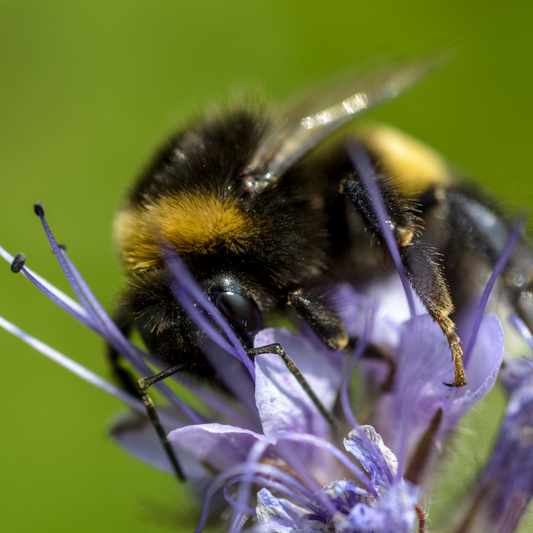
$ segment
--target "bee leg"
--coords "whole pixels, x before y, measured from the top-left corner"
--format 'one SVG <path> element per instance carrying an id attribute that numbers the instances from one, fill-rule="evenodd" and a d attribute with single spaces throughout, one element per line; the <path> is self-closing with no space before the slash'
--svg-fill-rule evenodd
<path id="1" fill-rule="evenodd" d="M 183 369 L 183 365 L 175 365 L 159 373 L 149 376 L 143 378 L 138 381 L 138 392 L 146 408 L 148 418 L 155 430 L 162 445 L 171 464 L 175 474 L 179 481 L 183 482 L 187 480 L 178 460 L 176 455 L 167 438 L 166 432 L 163 427 L 156 410 L 154 403 L 147 393 L 147 389 L 151 386 Z"/>
<path id="2" fill-rule="evenodd" d="M 454 387 L 460 387 L 467 384 L 462 358 L 463 354 L 460 340 L 456 332 L 456 326 L 449 316 L 455 310 L 451 299 L 446 281 L 443 275 L 441 262 L 436 250 L 417 241 L 410 246 L 400 249 L 401 257 L 408 279 L 430 315 L 438 324 L 446 336 L 451 350 L 452 357 L 455 367 L 454 382 L 446 385 Z"/>
<path id="3" fill-rule="evenodd" d="M 289 293 L 286 304 L 295 309 L 298 314 L 313 330 L 320 340 L 332 350 L 343 350 L 348 344 L 349 338 L 345 331 L 343 323 L 336 313 L 326 307 L 316 297 L 304 295 L 302 289 Z"/>
<path id="4" fill-rule="evenodd" d="M 325 407 L 312 389 L 310 385 L 292 359 L 287 354 L 280 344 L 272 344 L 252 349 L 247 349 L 246 352 L 249 356 L 253 356 L 261 354 L 276 354 L 280 356 L 288 369 L 293 375 L 301 386 L 304 391 L 330 426 L 335 430 L 340 426 L 333 416 Z"/>
<path id="5" fill-rule="evenodd" d="M 450 279 L 452 291 L 462 293 L 466 301 L 480 288 L 468 273 L 474 260 L 478 263 L 481 270 L 484 266 L 489 269 L 487 275 L 493 270 L 505 247 L 509 236 L 511 224 L 491 205 L 491 201 L 475 190 L 463 190 L 451 188 L 433 188 L 426 191 L 420 198 L 420 207 L 425 216 L 435 210 L 439 215 L 438 221 L 443 220 L 438 228 L 438 235 L 446 241 L 438 243 L 444 254 L 445 266 L 450 265 L 449 270 L 455 272 L 454 278 Z M 503 270 L 500 278 L 505 289 L 505 294 L 515 311 L 533 332 L 533 256 L 530 245 L 523 237 L 517 244 Z"/>
<path id="6" fill-rule="evenodd" d="M 123 359 L 118 352 L 109 346 L 108 353 L 108 357 L 111 363 L 113 373 L 115 378 L 126 391 L 142 400 L 145 406 L 148 418 L 150 422 L 153 426 L 171 464 L 175 474 L 179 481 L 186 481 L 186 477 L 173 450 L 168 441 L 165 430 L 162 425 L 152 400 L 145 391 L 153 384 L 181 370 L 182 366 L 177 366 L 171 367 L 160 373 L 143 378 L 135 384 L 135 380 L 130 372 L 122 366 Z"/>
<path id="7" fill-rule="evenodd" d="M 150 386 L 180 370 L 180 368 L 172 367 L 158 374 L 141 379 L 137 383 L 129 369 L 124 366 L 124 359 L 118 351 L 112 346 L 108 344 L 107 356 L 114 378 L 125 391 L 142 400 L 145 406 L 148 418 L 155 430 L 175 473 L 179 481 L 186 481 L 186 478 L 175 454 L 167 438 L 166 433 L 162 425 L 158 416 L 153 402 L 146 391 Z M 131 321 L 127 319 L 126 312 L 117 314 L 115 321 L 123 334 L 127 337 L 131 329 Z"/>
<path id="8" fill-rule="evenodd" d="M 389 181 L 382 178 L 377 180 L 387 211 L 389 224 L 397 241 L 401 258 L 408 280 L 433 319 L 437 322 L 447 338 L 455 367 L 453 387 L 466 386 L 466 378 L 462 360 L 463 354 L 454 322 L 448 317 L 454 310 L 448 288 L 436 250 L 423 244 L 419 239 L 421 221 L 413 212 L 413 205 L 400 197 Z M 380 244 L 385 244 L 379 221 L 372 207 L 372 203 L 365 188 L 355 173 L 343 182 L 343 190 Z"/>
<path id="9" fill-rule="evenodd" d="M 324 306 L 320 300 L 312 295 L 304 296 L 303 291 L 299 290 L 289 293 L 287 300 L 287 304 L 295 309 L 299 316 L 309 325 L 320 340 L 332 350 L 343 350 L 348 354 L 353 352 L 359 339 L 348 337 L 342 321 L 336 313 Z M 382 386 L 383 392 L 391 392 L 396 372 L 396 366 L 392 356 L 377 346 L 369 344 L 362 355 L 363 358 L 383 361 L 389 368 L 389 375 Z"/>

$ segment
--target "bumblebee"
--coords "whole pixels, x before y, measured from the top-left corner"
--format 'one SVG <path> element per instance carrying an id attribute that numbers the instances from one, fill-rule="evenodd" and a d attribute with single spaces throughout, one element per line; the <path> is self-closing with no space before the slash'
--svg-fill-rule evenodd
<path id="1" fill-rule="evenodd" d="M 287 111 L 243 105 L 208 115 L 171 137 L 133 187 L 115 219 L 115 234 L 119 253 L 127 272 L 128 286 L 117 311 L 117 322 L 126 333 L 137 328 L 149 349 L 167 370 L 140 384 L 149 413 L 173 462 L 166 438 L 146 395 L 146 387 L 178 370 L 217 383 L 218 375 L 202 351 L 204 335 L 178 304 L 170 287 L 164 251 L 169 248 L 180 255 L 209 299 L 217 306 L 251 355 L 261 352 L 252 348 L 253 338 L 269 315 L 277 311 L 298 317 L 309 325 L 320 340 L 332 350 L 345 350 L 350 340 L 339 317 L 323 296 L 333 287 L 344 282 L 355 284 L 388 273 L 390 261 L 384 261 L 384 231 L 374 210 L 372 201 L 346 147 L 346 139 L 356 139 L 371 161 L 375 179 L 386 208 L 387 226 L 392 230 L 408 280 L 433 319 L 438 323 L 447 338 L 455 368 L 454 388 L 466 385 L 461 346 L 451 315 L 454 311 L 451 293 L 462 299 L 481 283 L 471 284 L 472 262 L 493 266 L 504 247 L 509 225 L 486 200 L 465 187 L 456 172 L 434 151 L 390 127 L 368 126 L 349 131 L 344 137 L 335 133 L 369 109 L 388 101 L 423 77 L 434 67 L 432 61 L 424 60 L 386 67 L 336 85 L 319 96 L 305 96 Z M 508 299 L 531 328 L 530 255 L 516 253 L 503 274 Z M 117 376 L 130 388 L 116 353 L 111 353 Z"/>

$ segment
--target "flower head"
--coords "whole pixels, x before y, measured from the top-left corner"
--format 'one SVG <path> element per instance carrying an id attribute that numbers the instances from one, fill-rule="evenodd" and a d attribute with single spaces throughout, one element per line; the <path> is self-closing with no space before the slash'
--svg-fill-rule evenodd
<path id="1" fill-rule="evenodd" d="M 408 482 L 396 481 L 397 460 L 393 453 L 387 448 L 372 426 L 363 426 L 352 431 L 344 442 L 345 449 L 353 455 L 370 475 L 371 490 L 363 489 L 351 480 L 335 481 L 320 490 L 321 499 L 330 503 L 330 510 L 319 500 L 315 503 L 320 513 L 310 506 L 299 506 L 288 500 L 274 497 L 268 489 L 261 489 L 258 494 L 258 502 L 256 510 L 260 531 L 337 531 L 341 532 L 360 531 L 381 531 L 385 533 L 407 533 L 412 531 L 416 516 L 415 509 L 419 496 L 419 489 Z"/>
<path id="2" fill-rule="evenodd" d="M 336 425 L 329 423 L 278 355 L 261 353 L 250 360 L 231 328 L 195 282 L 178 256 L 170 254 L 166 263 L 173 276 L 172 289 L 180 304 L 211 341 L 206 354 L 230 394 L 205 389 L 172 375 L 203 402 L 204 409 L 194 409 L 164 382 L 155 384 L 169 405 L 158 412 L 187 477 L 204 499 L 204 509 L 198 530 L 205 524 L 210 508 L 220 493 L 234 510 L 229 529 L 237 532 L 246 524 L 260 531 L 309 531 L 399 533 L 425 529 L 425 513 L 420 506 L 441 457 L 440 448 L 463 416 L 487 394 L 496 381 L 504 351 L 502 328 L 496 316 L 479 314 L 466 365 L 469 385 L 459 390 L 445 386 L 454 374 L 449 362 L 449 346 L 439 327 L 420 311 L 420 305 L 409 291 L 410 313 L 401 315 L 396 304 L 403 293 L 389 281 L 367 286 L 364 295 L 347 285 L 338 290 L 339 307 L 351 336 L 359 340 L 346 366 L 343 354 L 330 351 L 309 332 L 304 336 L 281 329 L 265 329 L 255 336 L 255 347 L 279 343 L 294 361 L 323 408 L 335 415 Z M 524 363 L 506 370 L 505 377 L 511 400 L 494 453 L 480 478 L 475 520 L 486 523 L 517 524 L 532 493 L 530 455 L 531 368 Z M 142 375 L 151 374 L 156 359 L 130 342 L 111 321 L 49 229 L 41 206 L 36 209 L 61 266 L 78 299 L 77 303 L 27 269 L 21 256 L 14 259 L 1 248 L 0 253 L 57 304 L 104 339 L 126 358 L 133 368 Z M 120 398 L 137 413 L 133 424 L 130 415 L 116 423 L 113 435 L 129 452 L 156 467 L 172 472 L 170 464 L 146 419 L 144 407 L 137 397 L 126 393 L 1 319 L 0 325 L 97 386 Z M 350 399 L 353 367 L 358 364 L 358 392 L 368 400 L 356 406 Z M 512 251 L 512 241 L 520 231 L 516 227 L 504 252 Z M 507 456 L 518 459 L 509 466 Z"/>

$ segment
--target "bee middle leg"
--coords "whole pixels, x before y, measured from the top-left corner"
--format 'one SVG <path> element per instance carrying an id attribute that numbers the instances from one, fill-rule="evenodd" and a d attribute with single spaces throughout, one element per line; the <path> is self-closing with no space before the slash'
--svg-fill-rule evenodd
<path id="1" fill-rule="evenodd" d="M 301 289 L 288 294 L 287 301 L 287 305 L 293 308 L 297 313 L 313 330 L 322 342 L 332 350 L 343 350 L 348 346 L 349 338 L 340 317 L 315 296 L 310 294 L 306 294 Z"/>

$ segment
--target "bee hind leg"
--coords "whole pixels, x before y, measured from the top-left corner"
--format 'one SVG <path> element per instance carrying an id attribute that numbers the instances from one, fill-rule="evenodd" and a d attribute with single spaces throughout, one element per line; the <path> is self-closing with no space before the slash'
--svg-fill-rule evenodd
<path id="1" fill-rule="evenodd" d="M 463 354 L 460 340 L 456 332 L 456 327 L 450 316 L 454 310 L 447 283 L 442 271 L 442 267 L 439 255 L 435 249 L 421 242 L 420 238 L 422 220 L 415 215 L 416 206 L 411 202 L 403 198 L 387 177 L 379 176 L 377 181 L 386 209 L 388 218 L 387 223 L 391 229 L 398 245 L 400 255 L 408 280 L 430 315 L 438 324 L 447 338 L 455 368 L 453 387 L 460 387 L 466 385 L 466 378 L 462 360 Z M 371 231 L 380 245 L 386 246 L 380 223 L 372 206 L 372 201 L 357 174 L 353 172 L 343 182 L 343 192 L 352 202 L 356 211 Z"/>
<path id="2" fill-rule="evenodd" d="M 458 301 L 458 305 L 465 304 L 478 292 L 483 289 L 498 260 L 504 252 L 511 230 L 512 222 L 506 215 L 500 212 L 497 206 L 481 192 L 471 187 L 430 188 L 420 198 L 420 208 L 424 216 L 429 222 L 428 229 L 432 229 L 430 237 L 443 252 L 444 266 L 453 275 L 449 278 L 452 294 L 460 294 L 465 302 Z M 530 244 L 523 236 L 515 246 L 500 275 L 500 284 L 504 298 L 532 332 L 533 330 L 533 255 Z"/>

